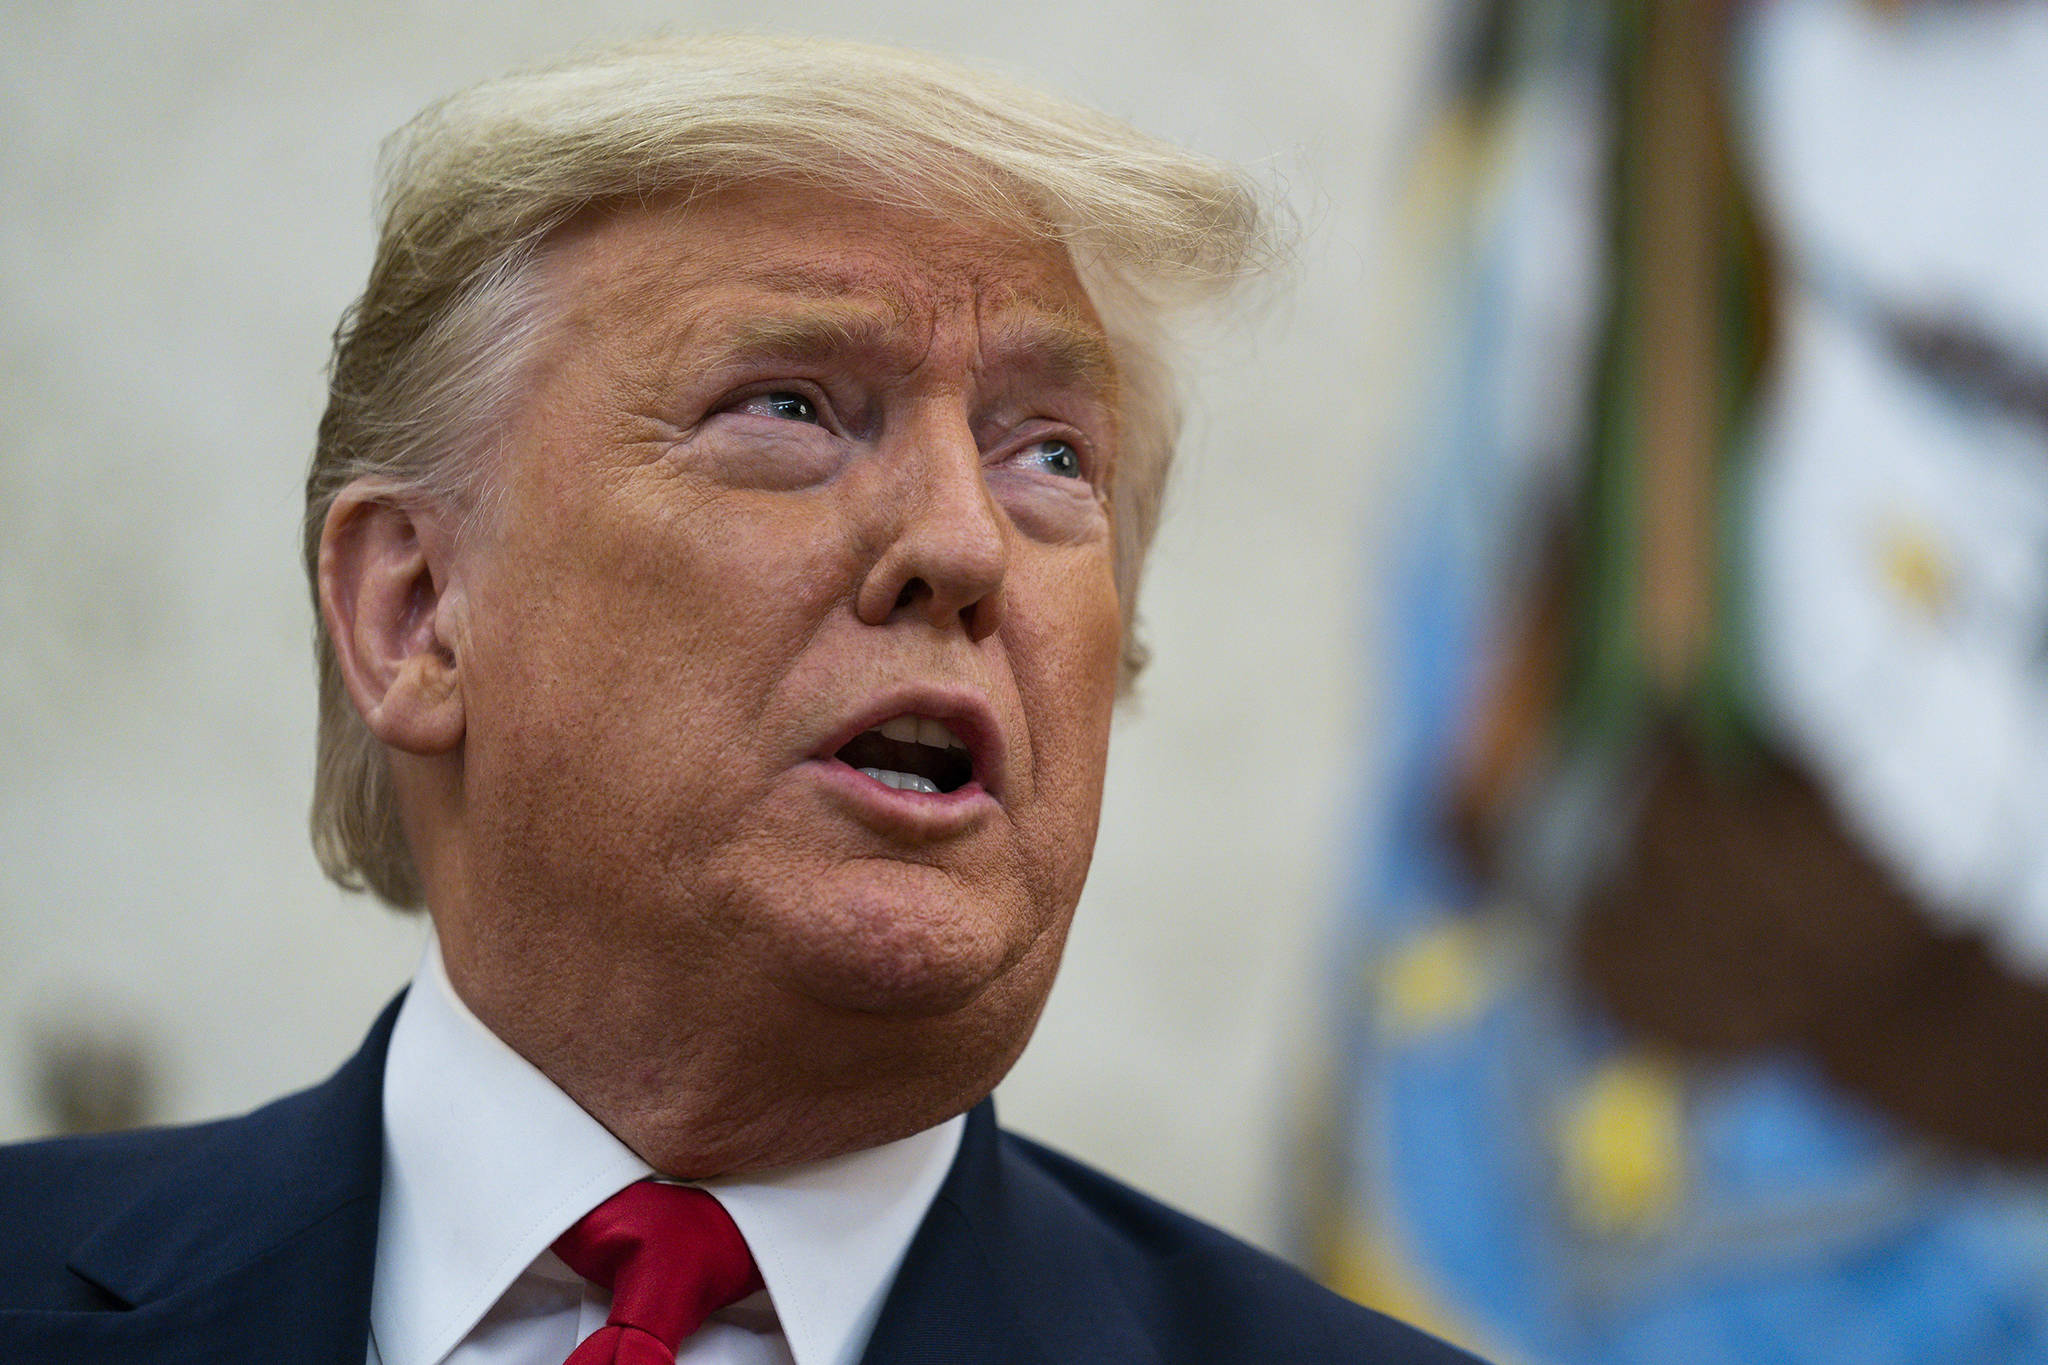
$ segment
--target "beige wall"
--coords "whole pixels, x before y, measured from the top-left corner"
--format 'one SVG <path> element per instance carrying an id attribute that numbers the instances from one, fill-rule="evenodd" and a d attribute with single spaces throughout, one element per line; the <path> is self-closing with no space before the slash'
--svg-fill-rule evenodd
<path id="1" fill-rule="evenodd" d="M 371 155 L 378 139 L 434 94 L 588 40 L 669 28 L 796 28 L 928 46 L 998 64 L 1198 148 L 1267 166 L 1307 225 L 1296 287 L 1262 318 L 1219 339 L 1196 366 L 1189 456 L 1148 584 L 1145 612 L 1157 657 L 1144 700 L 1120 723 L 1101 848 L 1062 979 L 1036 1042 L 1000 1096 L 1008 1119 L 1258 1240 L 1279 1241 L 1280 1137 L 1315 1034 L 1318 932 L 1333 902 L 1361 743 L 1364 544 L 1381 475 L 1373 451 L 1384 347 L 1371 342 L 1373 256 L 1391 143 L 1427 21 L 1425 0 L 1007 5 L 700 0 L 673 4 L 54 4 L 19 0 L 0 11 L 0 515 L 0 1138 L 40 1131 L 34 1084 L 49 1037 L 84 1026 L 150 1038 L 167 1118 L 231 1112 L 325 1073 L 411 968 L 420 929 L 322 883 L 302 837 L 311 748 L 310 614 L 294 559 L 297 491 L 319 406 L 326 337 L 368 263 Z"/>

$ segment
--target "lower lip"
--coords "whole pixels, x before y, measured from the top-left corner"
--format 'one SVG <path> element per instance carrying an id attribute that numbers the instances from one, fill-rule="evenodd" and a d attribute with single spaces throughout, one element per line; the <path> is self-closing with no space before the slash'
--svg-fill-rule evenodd
<path id="1" fill-rule="evenodd" d="M 965 831 L 996 808 L 994 797 L 976 780 L 952 791 L 929 793 L 897 789 L 882 783 L 836 758 L 811 760 L 807 765 L 833 795 L 850 803 L 858 815 L 870 822 L 898 828 L 923 837 L 943 837 Z"/>

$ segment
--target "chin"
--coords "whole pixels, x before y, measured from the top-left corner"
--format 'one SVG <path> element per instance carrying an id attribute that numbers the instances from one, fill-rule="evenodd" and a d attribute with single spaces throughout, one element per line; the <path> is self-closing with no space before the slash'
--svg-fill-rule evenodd
<path id="1" fill-rule="evenodd" d="M 1029 998 L 1032 1018 L 1052 982 L 1068 916 L 1039 910 L 1026 895 L 971 891 L 926 867 L 830 888 L 830 893 L 774 917 L 783 925 L 778 955 L 784 986 L 822 1006 L 856 1013 L 911 1018 L 929 1018 L 977 1011 L 1015 1012 L 1020 994 Z"/>

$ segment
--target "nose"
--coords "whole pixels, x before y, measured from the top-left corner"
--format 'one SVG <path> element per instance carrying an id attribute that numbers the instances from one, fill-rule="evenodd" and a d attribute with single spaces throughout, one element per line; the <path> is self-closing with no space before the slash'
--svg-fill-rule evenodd
<path id="1" fill-rule="evenodd" d="M 964 423 L 932 423 L 905 434 L 897 449 L 883 452 L 884 461 L 900 475 L 882 483 L 894 514 L 886 519 L 886 541 L 860 586 L 856 604 L 858 618 L 871 626 L 901 619 L 921 619 L 942 630 L 962 625 L 971 640 L 987 638 L 1001 623 L 1003 585 L 1009 558 L 1008 517 L 996 502 L 984 476 L 979 448 Z"/>

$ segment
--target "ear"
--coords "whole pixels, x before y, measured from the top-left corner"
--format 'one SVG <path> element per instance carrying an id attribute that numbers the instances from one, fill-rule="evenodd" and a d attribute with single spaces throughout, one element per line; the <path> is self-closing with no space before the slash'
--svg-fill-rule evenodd
<path id="1" fill-rule="evenodd" d="M 461 743 L 465 722 L 459 675 L 460 596 L 453 588 L 453 528 L 447 513 L 400 502 L 374 484 L 360 482 L 342 490 L 329 509 L 323 528 L 318 561 L 318 589 L 322 613 L 349 696 L 371 731 L 384 744 L 407 753 L 428 756 L 451 752 Z"/>

